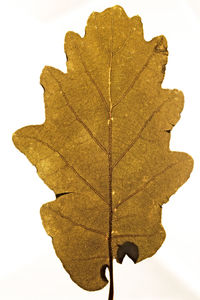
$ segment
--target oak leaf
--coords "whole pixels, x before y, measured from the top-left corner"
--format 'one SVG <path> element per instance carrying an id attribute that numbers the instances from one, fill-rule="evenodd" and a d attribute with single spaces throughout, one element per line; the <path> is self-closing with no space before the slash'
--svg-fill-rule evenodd
<path id="1" fill-rule="evenodd" d="M 24 127 L 13 134 L 13 140 L 17 148 L 36 166 L 38 174 L 48 186 L 57 196 L 56 200 L 43 205 L 41 209 L 41 215 L 45 229 L 53 239 L 54 248 L 64 267 L 74 281 L 81 287 L 87 290 L 96 290 L 102 288 L 108 283 L 104 273 L 107 266 L 110 271 L 110 277 L 113 277 L 112 270 L 113 258 L 121 263 L 126 253 L 135 263 L 155 254 L 165 239 L 165 232 L 161 224 L 161 216 L 162 206 L 188 178 L 193 166 L 193 160 L 189 155 L 169 150 L 170 132 L 179 119 L 183 106 L 184 98 L 181 91 L 161 88 L 168 54 L 165 36 L 159 36 L 148 42 L 144 40 L 142 23 L 139 16 L 129 18 L 121 7 L 116 6 L 99 13 L 92 13 L 88 20 L 84 38 L 73 32 L 67 32 L 65 42 L 65 51 L 67 55 L 67 74 L 51 67 L 44 67 L 41 77 L 41 84 L 44 88 L 46 119 L 44 124 Z"/>

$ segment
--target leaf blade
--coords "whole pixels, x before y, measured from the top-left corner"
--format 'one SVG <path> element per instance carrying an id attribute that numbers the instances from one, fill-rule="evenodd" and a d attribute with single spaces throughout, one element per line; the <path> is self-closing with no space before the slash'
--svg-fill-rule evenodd
<path id="1" fill-rule="evenodd" d="M 50 67 L 45 67 L 41 76 L 41 83 L 44 88 L 44 94 L 46 117 L 45 124 L 25 127 L 16 132 L 13 137 L 14 144 L 36 166 L 38 174 L 51 189 L 58 195 L 56 200 L 42 205 L 41 215 L 45 229 L 53 239 L 54 248 L 64 267 L 74 281 L 85 290 L 96 290 L 106 286 L 105 270 L 108 265 L 112 275 L 112 259 L 117 259 L 120 245 L 125 245 L 121 254 L 128 254 L 136 261 L 140 261 L 155 254 L 165 239 L 165 231 L 161 224 L 162 204 L 167 202 L 170 196 L 188 179 L 193 167 L 193 159 L 184 153 L 173 152 L 169 150 L 170 132 L 179 119 L 183 106 L 183 93 L 177 90 L 168 90 L 161 87 L 164 76 L 168 53 L 166 39 L 162 36 L 157 37 L 148 42 L 144 40 L 141 19 L 137 16 L 130 19 L 119 5 L 99 13 L 93 13 L 88 20 L 84 38 L 72 32 L 67 33 L 65 39 L 65 50 L 67 57 L 67 74 Z M 130 245 L 135 245 L 139 253 L 134 254 Z"/>

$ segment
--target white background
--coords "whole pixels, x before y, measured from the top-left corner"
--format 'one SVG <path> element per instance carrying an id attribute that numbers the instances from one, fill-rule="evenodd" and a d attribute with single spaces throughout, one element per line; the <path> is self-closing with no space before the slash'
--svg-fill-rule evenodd
<path id="1" fill-rule="evenodd" d="M 167 237 L 163 245 L 154 257 L 135 265 L 126 257 L 122 266 L 115 263 L 115 300 L 142 299 L 177 300 L 193 300 L 200 299 L 200 146 L 200 88 L 200 0 L 139 0 L 115 1 L 103 0 L 99 1 L 69 0 L 9 0 L 0 2 L 0 115 L 1 129 L 0 166 L 1 170 L 0 211 L 0 299 L 5 300 L 87 300 L 107 299 L 108 287 L 96 292 L 88 292 L 81 289 L 71 281 L 54 252 L 50 238 L 46 234 L 41 223 L 39 211 L 41 205 L 54 199 L 54 193 L 48 189 L 37 175 L 35 169 L 28 161 L 14 146 L 11 141 L 12 133 L 20 127 L 31 124 L 41 124 L 44 120 L 43 90 L 39 84 L 39 77 L 44 65 L 50 65 L 65 71 L 64 36 L 67 31 L 72 30 L 83 35 L 87 19 L 92 11 L 100 11 L 117 4 L 122 5 L 129 16 L 140 14 L 144 25 L 145 40 L 149 40 L 155 36 L 164 34 L 168 40 L 169 58 L 163 87 L 183 90 L 185 97 L 185 105 L 180 121 L 172 131 L 171 150 L 188 152 L 194 159 L 195 163 L 193 172 L 187 183 L 178 191 L 163 208 L 163 223 L 167 233 Z"/>

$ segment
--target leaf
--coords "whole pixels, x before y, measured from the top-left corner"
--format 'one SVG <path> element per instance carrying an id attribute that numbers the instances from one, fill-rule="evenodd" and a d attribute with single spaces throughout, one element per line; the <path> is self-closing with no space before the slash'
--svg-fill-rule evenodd
<path id="1" fill-rule="evenodd" d="M 183 95 L 181 91 L 164 89 L 161 86 L 164 76 L 168 53 L 166 40 L 164 36 L 157 37 L 148 42 L 144 40 L 141 20 L 139 16 L 128 18 L 121 6 L 116 6 L 99 13 L 92 13 L 88 21 L 84 38 L 73 32 L 67 32 L 65 42 L 65 51 L 67 55 L 67 74 L 51 67 L 45 67 L 41 76 L 41 83 L 44 88 L 44 95 L 46 114 L 45 124 L 25 127 L 13 134 L 13 140 L 17 148 L 36 166 L 38 174 L 57 196 L 56 200 L 43 205 L 41 209 L 41 215 L 46 232 L 53 238 L 53 244 L 57 255 L 74 282 L 86 290 L 95 290 L 103 288 L 107 283 L 105 271 L 108 266 L 110 272 L 110 280 L 113 280 L 112 268 L 113 258 L 121 263 L 126 253 L 135 263 L 155 254 L 165 239 L 165 232 L 161 224 L 161 216 L 162 206 L 188 178 L 192 170 L 193 160 L 188 154 L 169 151 L 170 132 L 179 119 L 183 106 Z"/>

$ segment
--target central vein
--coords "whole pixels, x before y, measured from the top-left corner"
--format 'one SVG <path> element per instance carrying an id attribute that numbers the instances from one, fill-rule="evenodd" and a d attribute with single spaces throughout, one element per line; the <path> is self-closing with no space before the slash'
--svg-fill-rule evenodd
<path id="1" fill-rule="evenodd" d="M 112 47 L 113 41 L 111 37 L 111 46 L 109 66 L 108 81 L 108 90 L 109 106 L 109 110 L 108 131 L 108 165 L 109 185 L 109 230 L 108 241 L 109 261 L 110 282 L 109 300 L 113 299 L 114 290 L 113 277 L 113 263 L 112 242 L 112 225 L 113 213 L 112 192 L 112 120 L 113 122 L 112 113 L 112 106 L 111 87 L 111 83 L 112 67 L 113 51 Z"/>
<path id="2" fill-rule="evenodd" d="M 112 203 L 112 123 L 113 119 L 112 116 L 112 110 L 111 91 L 111 83 L 110 79 L 112 70 L 112 52 L 111 54 L 109 72 L 109 101 L 110 105 L 109 110 L 108 131 L 108 165 L 109 183 L 109 240 L 108 238 L 109 246 L 109 256 L 112 256 L 112 249 L 111 245 L 112 241 L 112 213 L 113 215 L 112 206 L 113 206 Z"/>

